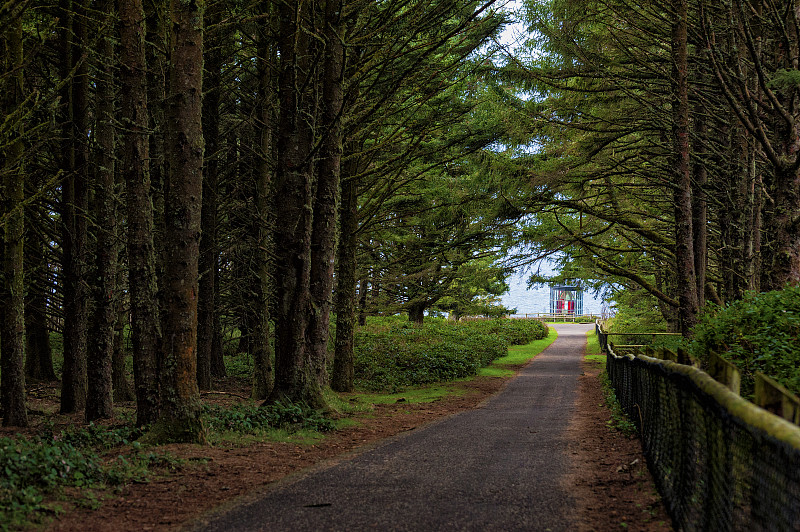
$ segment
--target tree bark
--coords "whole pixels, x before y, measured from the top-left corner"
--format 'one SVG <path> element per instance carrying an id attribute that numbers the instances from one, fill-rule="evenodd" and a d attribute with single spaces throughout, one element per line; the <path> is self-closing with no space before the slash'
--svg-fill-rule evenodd
<path id="1" fill-rule="evenodd" d="M 280 87 L 280 109 L 276 195 L 281 200 L 277 202 L 275 239 L 277 292 L 275 319 L 276 380 L 269 401 L 288 400 L 305 403 L 313 407 L 324 407 L 324 398 L 316 376 L 307 334 L 312 307 L 310 288 L 310 270 L 313 197 L 312 193 L 315 102 L 313 90 L 314 64 L 309 34 L 314 29 L 309 25 L 313 15 L 312 6 L 306 2 L 295 0 L 279 4 L 280 28 L 278 42 L 281 66 Z"/>
<path id="2" fill-rule="evenodd" d="M 322 142 L 317 170 L 317 181 L 312 224 L 310 289 L 313 303 L 309 326 L 310 352 L 320 386 L 328 385 L 328 365 L 329 359 L 328 346 L 332 295 L 333 291 L 337 233 L 337 225 L 343 133 L 341 122 L 343 99 L 344 49 L 341 19 L 344 7 L 342 0 L 326 0 L 325 5 L 325 27 L 323 31 L 326 46 L 322 76 Z"/>
<path id="3" fill-rule="evenodd" d="M 672 75 L 671 84 L 673 99 L 673 133 L 674 172 L 673 191 L 675 210 L 675 251 L 680 309 L 681 331 L 683 335 L 689 337 L 692 329 L 697 322 L 698 306 L 697 282 L 695 268 L 692 216 L 692 207 L 689 140 L 688 65 L 687 10 L 687 0 L 673 0 L 674 18 L 672 25 Z"/>
<path id="4" fill-rule="evenodd" d="M 760 293 L 762 270 L 761 247 L 762 214 L 764 201 L 763 194 L 763 184 L 757 168 L 755 148 L 751 147 L 749 151 L 748 168 L 749 183 L 748 206 L 748 241 L 746 250 L 748 289 Z"/>
<path id="5" fill-rule="evenodd" d="M 62 13 L 67 26 L 62 29 L 62 44 L 66 57 L 62 60 L 63 78 L 67 79 L 63 101 L 66 102 L 68 115 L 64 120 L 65 148 L 62 154 L 65 158 L 62 165 L 66 173 L 63 189 L 62 239 L 63 251 L 62 257 L 64 301 L 63 354 L 64 364 L 63 368 L 60 412 L 65 413 L 82 412 L 86 407 L 87 377 L 86 361 L 89 295 L 85 281 L 88 255 L 87 250 L 88 170 L 88 99 L 87 24 L 88 16 L 85 0 L 63 0 Z"/>
<path id="6" fill-rule="evenodd" d="M 408 309 L 409 321 L 416 324 L 422 324 L 424 320 L 424 315 L 425 307 L 424 303 L 413 303 L 408 305 Z"/>
<path id="7" fill-rule="evenodd" d="M 48 266 L 44 254 L 45 245 L 42 234 L 26 226 L 25 253 L 26 292 L 25 297 L 25 326 L 26 342 L 25 371 L 27 379 L 37 381 L 53 381 L 57 378 L 53 367 L 52 348 L 50 342 L 50 333 L 47 321 L 47 301 L 44 287 L 47 282 L 47 270 Z M 37 206 L 31 206 L 35 211 L 34 216 L 45 216 Z"/>
<path id="8" fill-rule="evenodd" d="M 197 375 L 198 385 L 201 390 L 208 390 L 211 386 L 211 370 L 215 336 L 219 334 L 215 327 L 215 316 L 217 309 L 215 297 L 218 245 L 217 241 L 219 161 L 218 156 L 220 132 L 220 101 L 222 60 L 220 30 L 217 26 L 221 19 L 222 2 L 218 2 L 211 7 L 206 18 L 207 29 L 204 56 L 205 70 L 203 106 L 203 134 L 206 152 L 203 180 L 201 223 L 199 299 L 198 306 L 198 330 Z"/>
<path id="9" fill-rule="evenodd" d="M 219 309 L 214 314 L 214 329 L 216 333 L 213 340 L 211 367 L 211 377 L 222 378 L 227 376 L 222 343 L 222 327 Z M 220 302 L 220 275 L 215 276 L 215 301 Z M 215 266 L 217 272 L 219 272 L 219 259 Z"/>
<path id="10" fill-rule="evenodd" d="M 698 306 L 703 307 L 705 303 L 706 276 L 708 260 L 708 206 L 706 192 L 706 188 L 708 181 L 708 173 L 705 163 L 707 154 L 705 147 L 708 130 L 704 115 L 704 110 L 700 109 L 694 120 L 694 138 L 696 139 L 697 153 L 692 169 L 692 214 L 693 248 Z"/>
<path id="11" fill-rule="evenodd" d="M 97 106 L 96 136 L 98 147 L 96 178 L 94 190 L 95 216 L 97 226 L 94 273 L 92 285 L 92 299 L 93 305 L 87 356 L 87 401 L 85 414 L 87 421 L 113 417 L 112 376 L 112 361 L 114 350 L 114 336 L 116 319 L 117 277 L 117 250 L 114 155 L 115 151 L 113 67 L 114 47 L 111 34 L 101 38 L 99 48 L 101 59 L 97 67 L 99 74 L 96 80 Z M 113 27 L 114 4 L 112 0 L 104 0 L 98 7 L 99 12 L 106 14 L 108 27 Z M 98 34 L 105 30 L 98 27 Z"/>
<path id="12" fill-rule="evenodd" d="M 366 316 L 367 302 L 369 290 L 369 285 L 368 280 L 365 275 L 359 282 L 358 301 L 358 325 L 362 327 L 366 325 Z"/>
<path id="13" fill-rule="evenodd" d="M 117 307 L 116 312 L 117 320 L 115 324 L 114 339 L 114 347 L 112 357 L 112 379 L 113 401 L 116 403 L 136 400 L 136 396 L 127 377 L 125 358 L 126 358 L 124 334 L 124 328 L 127 323 L 128 316 L 125 312 L 121 303 L 121 298 L 117 298 Z M 118 287 L 123 285 L 123 280 L 120 274 L 127 274 L 123 269 L 118 268 Z"/>
<path id="14" fill-rule="evenodd" d="M 771 284 L 768 288 L 774 290 L 782 289 L 790 284 L 795 285 L 800 284 L 800 171 L 795 164 L 787 164 L 786 166 L 777 168 L 775 177 L 774 212 L 771 225 L 768 229 L 774 236 L 772 243 L 773 248 L 771 270 Z"/>
<path id="15" fill-rule="evenodd" d="M 349 392 L 354 390 L 354 335 L 356 322 L 357 278 L 357 236 L 356 232 L 358 227 L 356 189 L 354 177 L 342 181 L 340 216 L 340 232 L 337 265 L 336 316 L 336 330 L 334 360 L 331 387 L 338 392 Z"/>
<path id="16" fill-rule="evenodd" d="M 168 60 L 166 56 L 169 47 L 167 19 L 169 12 L 166 0 L 142 0 L 145 15 L 146 33 L 145 43 L 147 107 L 150 132 L 148 137 L 149 147 L 148 175 L 150 182 L 150 191 L 153 213 L 152 240 L 156 255 L 155 270 L 157 286 L 162 287 L 165 256 L 164 244 L 165 224 L 164 206 L 166 181 L 165 156 L 165 132 L 167 128 L 165 109 Z M 161 302 L 159 298 L 159 310 L 162 314 Z"/>
<path id="17" fill-rule="evenodd" d="M 269 22 L 262 25 L 258 34 L 258 143 L 259 149 L 255 180 L 255 201 L 256 209 L 253 253 L 256 258 L 256 281 L 253 334 L 251 343 L 254 363 L 252 398 L 259 400 L 265 400 L 271 392 L 274 384 L 274 369 L 272 365 L 273 352 L 270 327 L 270 299 L 272 292 L 271 275 L 274 265 L 271 253 L 271 232 L 274 228 L 273 203 L 269 200 L 272 187 L 273 147 L 274 109 L 275 91 L 272 70 L 275 66 L 276 58 L 275 49 L 271 32 L 273 16 L 268 2 L 263 2 L 261 12 L 268 17 Z"/>
<path id="18" fill-rule="evenodd" d="M 162 347 L 160 416 L 149 437 L 154 441 L 202 442 L 204 435 L 199 415 L 200 399 L 197 383 L 197 315 L 198 273 L 204 144 L 201 119 L 202 115 L 203 17 L 204 0 L 172 0 L 170 5 L 171 25 L 169 84 L 166 114 L 168 127 L 165 141 L 167 176 L 165 203 L 166 225 L 164 243 L 170 259 L 165 263 L 163 295 L 164 314 L 164 333 Z"/>
<path id="19" fill-rule="evenodd" d="M 119 0 L 120 35 L 121 47 L 120 68 L 123 135 L 122 174 L 125 182 L 127 197 L 128 261 L 135 390 L 137 405 L 137 426 L 149 425 L 157 420 L 159 412 L 158 354 L 160 350 L 161 334 L 156 271 L 156 254 L 153 240 L 154 226 L 154 211 L 150 188 L 147 83 L 145 56 L 145 27 L 144 12 L 141 0 Z"/>
<path id="20" fill-rule="evenodd" d="M 22 20 L 19 16 L 12 19 L 3 32 L 4 64 L 3 73 L 7 76 L 3 92 L 5 116 L 17 115 L 19 120 L 12 137 L 1 153 L 0 166 L 5 174 L 0 202 L 0 214 L 4 219 L 2 226 L 2 252 L 0 258 L 2 273 L 0 280 L 0 405 L 3 417 L 3 426 L 28 427 L 26 404 L 24 361 L 24 350 L 25 346 L 23 245 L 24 237 L 24 150 L 21 106 L 24 102 L 23 85 L 23 57 Z"/>

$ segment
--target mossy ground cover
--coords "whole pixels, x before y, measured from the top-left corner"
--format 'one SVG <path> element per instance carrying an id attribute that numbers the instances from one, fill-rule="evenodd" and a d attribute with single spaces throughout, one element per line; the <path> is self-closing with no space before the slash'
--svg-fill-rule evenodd
<path id="1" fill-rule="evenodd" d="M 91 424 L 86 427 L 54 432 L 47 425 L 35 436 L 0 437 L 0 530 L 13 530 L 30 527 L 60 513 L 63 500 L 70 499 L 73 504 L 89 508 L 99 506 L 101 498 L 128 482 L 144 482 L 151 476 L 179 466 L 180 462 L 169 453 L 143 446 L 134 440 L 141 435 L 141 431 L 130 426 L 106 427 Z"/>
<path id="2" fill-rule="evenodd" d="M 388 393 L 361 393 L 354 396 L 357 403 L 364 405 L 391 404 L 401 402 L 412 404 L 433 402 L 447 396 L 464 394 L 464 391 L 455 386 L 451 383 L 441 383 L 420 387 L 407 389 L 403 391 Z"/>

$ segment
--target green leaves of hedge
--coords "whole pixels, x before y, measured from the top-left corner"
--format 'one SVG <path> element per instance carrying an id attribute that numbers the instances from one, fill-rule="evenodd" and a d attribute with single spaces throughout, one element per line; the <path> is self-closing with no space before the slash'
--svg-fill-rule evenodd
<path id="1" fill-rule="evenodd" d="M 376 321 L 356 333 L 354 370 L 357 385 L 362 388 L 379 391 L 392 390 L 402 387 L 454 380 L 475 375 L 480 368 L 505 355 L 510 345 L 520 345 L 547 336 L 547 328 L 543 323 L 531 320 L 498 319 L 455 322 L 443 319 L 428 318 L 421 326 L 391 318 Z"/>
<path id="2" fill-rule="evenodd" d="M 695 337 L 688 350 L 695 357 L 703 361 L 711 349 L 736 365 L 742 374 L 742 396 L 752 396 L 754 373 L 760 371 L 776 380 L 795 394 L 800 394 L 800 286 L 789 286 L 783 290 L 761 293 L 749 293 L 741 300 L 732 303 L 725 307 L 712 307 L 703 317 L 700 323 L 694 330 Z"/>

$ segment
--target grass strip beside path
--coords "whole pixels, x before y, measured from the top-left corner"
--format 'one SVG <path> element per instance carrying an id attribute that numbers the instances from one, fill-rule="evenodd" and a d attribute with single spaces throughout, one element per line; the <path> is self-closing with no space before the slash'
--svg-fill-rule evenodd
<path id="1" fill-rule="evenodd" d="M 540 340 L 536 340 L 526 345 L 511 346 L 506 356 L 497 359 L 489 366 L 482 368 L 478 371 L 478 376 L 503 377 L 511 376 L 516 372 L 508 366 L 518 366 L 526 363 L 539 354 L 556 340 L 557 336 L 557 331 L 552 327 L 548 327 L 548 336 Z"/>
<path id="2" fill-rule="evenodd" d="M 511 346 L 508 350 L 508 354 L 492 362 L 489 366 L 479 369 L 476 376 L 449 382 L 444 382 L 416 388 L 410 388 L 397 392 L 388 394 L 372 393 L 355 393 L 355 403 L 362 405 L 390 404 L 400 402 L 406 402 L 410 404 L 434 402 L 446 396 L 461 395 L 466 392 L 457 383 L 469 381 L 477 377 L 509 377 L 515 374 L 513 367 L 525 364 L 554 342 L 557 337 L 557 333 L 553 327 L 548 327 L 548 336 L 525 345 Z"/>

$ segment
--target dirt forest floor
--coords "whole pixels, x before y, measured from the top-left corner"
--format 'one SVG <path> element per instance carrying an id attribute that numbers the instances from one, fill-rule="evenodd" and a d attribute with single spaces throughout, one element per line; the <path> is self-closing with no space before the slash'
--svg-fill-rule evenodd
<path id="1" fill-rule="evenodd" d="M 242 447 L 171 445 L 163 448 L 182 460 L 174 472 L 156 477 L 145 483 L 132 483 L 103 501 L 98 509 L 68 508 L 51 522 L 48 529 L 55 531 L 163 531 L 187 527 L 200 515 L 220 506 L 235 504 L 237 499 L 265 490 L 270 483 L 325 461 L 344 458 L 353 453 L 363 452 L 388 437 L 414 429 L 434 420 L 475 407 L 502 388 L 508 379 L 484 377 L 456 385 L 465 388 L 466 393 L 426 404 L 401 403 L 376 406 L 372 412 L 355 415 L 358 425 L 338 430 L 316 445 L 262 442 Z M 570 449 L 574 465 L 568 487 L 578 502 L 578 520 L 583 531 L 632 530 L 670 530 L 669 521 L 656 493 L 640 450 L 639 441 L 612 430 L 605 425 L 611 416 L 605 406 L 597 369 L 585 362 L 574 416 L 569 431 Z"/>

